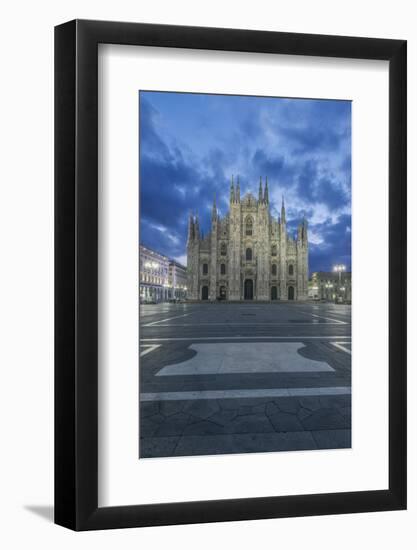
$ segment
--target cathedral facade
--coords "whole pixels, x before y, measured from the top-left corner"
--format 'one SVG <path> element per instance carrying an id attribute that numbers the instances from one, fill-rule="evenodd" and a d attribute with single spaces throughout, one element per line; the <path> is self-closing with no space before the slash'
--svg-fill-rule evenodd
<path id="1" fill-rule="evenodd" d="M 204 237 L 200 232 L 198 216 L 190 216 L 188 227 L 187 254 L 187 299 L 192 300 L 227 300 L 231 301 L 254 300 L 266 301 L 277 300 L 306 300 L 308 296 L 308 240 L 307 223 L 304 218 L 299 225 L 295 239 L 287 233 L 285 206 L 282 201 L 281 215 L 275 220 L 270 213 L 268 182 L 266 178 L 264 190 L 260 179 L 258 199 L 249 192 L 241 200 L 239 179 L 235 186 L 232 178 L 230 193 L 230 206 L 228 214 L 220 219 L 214 199 L 211 218 L 211 231 Z"/>

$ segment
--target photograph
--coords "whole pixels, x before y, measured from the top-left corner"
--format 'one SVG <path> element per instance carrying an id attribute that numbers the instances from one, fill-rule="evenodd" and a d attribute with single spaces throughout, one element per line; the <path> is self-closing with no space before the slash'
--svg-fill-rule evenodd
<path id="1" fill-rule="evenodd" d="M 139 188 L 140 192 L 139 269 L 140 348 L 139 353 L 139 458 L 351 448 L 351 101 L 345 100 L 242 96 L 140 90 L 139 95 Z"/>
<path id="2" fill-rule="evenodd" d="M 2 164 L 3 280 L 1 365 L 2 519 L 0 549 L 89 550 L 98 545 L 101 550 L 175 550 L 252 549 L 273 543 L 296 550 L 359 550 L 367 540 L 379 550 L 416 548 L 417 500 L 417 406 L 413 391 L 417 386 L 417 215 L 417 154 L 417 71 L 417 43 L 415 6 L 404 0 L 386 4 L 350 3 L 344 10 L 328 1 L 234 3 L 214 0 L 207 7 L 189 0 L 140 2 L 22 1 L 3 4 L 2 127 L 6 139 Z"/>

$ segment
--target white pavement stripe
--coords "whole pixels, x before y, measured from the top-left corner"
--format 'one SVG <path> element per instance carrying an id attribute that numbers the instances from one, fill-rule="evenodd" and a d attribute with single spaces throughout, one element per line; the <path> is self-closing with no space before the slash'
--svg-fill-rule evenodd
<path id="1" fill-rule="evenodd" d="M 169 318 L 163 319 L 149 323 L 148 323 L 142 326 L 147 327 L 157 325 L 160 323 L 172 320 L 190 315 L 192 313 L 187 313 L 181 315 Z"/>
<path id="2" fill-rule="evenodd" d="M 148 348 L 140 352 L 140 357 L 142 357 L 147 354 L 160 347 L 160 344 L 157 344 L 153 345 L 141 345 L 141 347 Z"/>
<path id="3" fill-rule="evenodd" d="M 318 318 L 323 319 L 334 322 L 334 323 L 339 324 L 346 325 L 347 323 L 338 319 L 326 317 L 320 315 L 314 314 L 310 314 L 314 317 Z"/>
<path id="4" fill-rule="evenodd" d="M 201 337 L 194 335 L 187 337 L 172 337 L 150 338 L 141 338 L 140 342 L 167 341 L 193 341 L 191 342 L 206 340 L 247 340 L 280 339 L 289 340 L 294 339 L 299 341 L 312 339 L 323 340 L 333 339 L 340 340 L 341 336 L 344 339 L 351 339 L 351 336 L 340 335 L 324 336 L 273 336 L 275 335 L 267 336 L 221 336 Z"/>
<path id="5" fill-rule="evenodd" d="M 339 320 L 340 319 L 331 318 L 320 315 L 319 315 L 304 311 L 300 311 L 300 313 L 301 313 L 312 316 L 313 317 L 319 318 L 327 320 L 332 321 L 336 324 L 340 324 L 344 325 L 348 324 L 347 322 Z"/>
<path id="6" fill-rule="evenodd" d="M 331 342 L 332 345 L 341 350 L 351 355 L 351 350 L 350 350 L 344 346 L 347 345 L 351 344 L 351 342 Z"/>
<path id="7" fill-rule="evenodd" d="M 265 389 L 217 390 L 195 391 L 173 392 L 147 393 L 141 393 L 140 396 L 141 401 L 162 401 L 218 399 L 255 398 L 295 397 L 312 396 L 328 396 L 351 395 L 351 386 L 344 387 L 324 387 L 302 388 L 277 388 Z"/>

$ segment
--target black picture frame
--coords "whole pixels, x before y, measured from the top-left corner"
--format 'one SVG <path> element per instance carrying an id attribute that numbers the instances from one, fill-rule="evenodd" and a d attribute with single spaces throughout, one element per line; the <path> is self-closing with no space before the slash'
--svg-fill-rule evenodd
<path id="1" fill-rule="evenodd" d="M 55 27 L 55 523 L 76 530 L 87 530 L 177 524 L 394 510 L 406 509 L 406 94 L 406 41 L 214 28 L 206 28 L 97 21 L 74 20 Z M 98 45 L 104 43 L 328 57 L 385 60 L 389 63 L 389 488 L 385 490 L 238 499 L 110 507 L 98 507 L 98 313 Z"/>

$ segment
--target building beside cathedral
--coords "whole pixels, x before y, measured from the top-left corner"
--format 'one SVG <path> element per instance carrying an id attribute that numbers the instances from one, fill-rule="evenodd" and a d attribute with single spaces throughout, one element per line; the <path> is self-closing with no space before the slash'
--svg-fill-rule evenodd
<path id="1" fill-rule="evenodd" d="M 200 232 L 198 216 L 190 216 L 188 228 L 187 253 L 187 298 L 191 300 L 214 300 L 224 299 L 232 301 L 251 300 L 306 300 L 308 296 L 308 244 L 307 223 L 304 218 L 299 225 L 295 239 L 287 233 L 285 206 L 283 199 L 280 217 L 274 219 L 270 213 L 268 183 L 266 178 L 264 190 L 260 179 L 258 199 L 249 192 L 241 200 L 239 179 L 235 186 L 232 178 L 230 193 L 230 206 L 228 214 L 220 219 L 214 199 L 211 218 L 211 230 L 204 238 Z"/>

